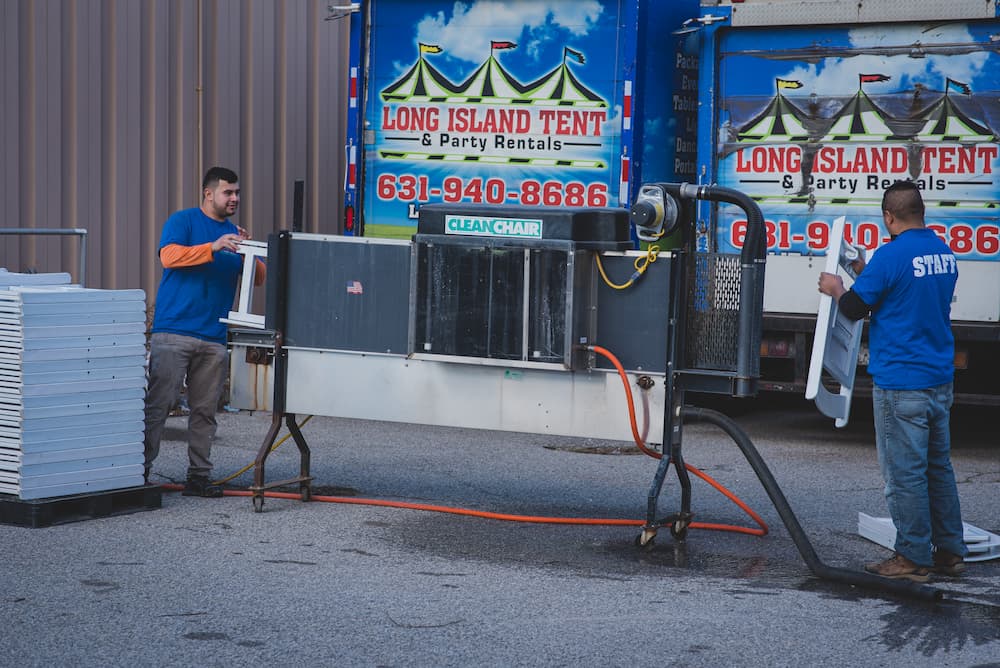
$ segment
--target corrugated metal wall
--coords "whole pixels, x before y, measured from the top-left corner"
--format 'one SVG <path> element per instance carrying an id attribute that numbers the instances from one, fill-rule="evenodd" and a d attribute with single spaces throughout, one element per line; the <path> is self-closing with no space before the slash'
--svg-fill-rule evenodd
<path id="1" fill-rule="evenodd" d="M 163 222 L 174 209 L 199 205 L 201 176 L 210 165 L 226 165 L 239 173 L 243 197 L 236 220 L 261 241 L 272 231 L 292 227 L 295 181 L 304 181 L 303 231 L 333 233 L 341 229 L 348 20 L 328 20 L 327 2 L 320 0 L 0 0 L 0 228 L 86 228 L 86 285 L 106 289 L 143 288 L 152 305 L 161 271 L 155 254 Z M 75 237 L 0 237 L 0 266 L 13 271 L 70 271 L 78 281 L 78 246 Z"/>

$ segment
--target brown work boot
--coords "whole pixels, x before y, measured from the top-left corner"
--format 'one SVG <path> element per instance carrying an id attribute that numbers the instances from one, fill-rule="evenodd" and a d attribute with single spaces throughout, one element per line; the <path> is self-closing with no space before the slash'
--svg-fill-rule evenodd
<path id="1" fill-rule="evenodd" d="M 182 496 L 193 496 L 207 498 L 218 498 L 223 496 L 224 492 L 222 487 L 213 483 L 205 476 L 189 475 L 182 492 Z"/>
<path id="2" fill-rule="evenodd" d="M 865 571 L 884 577 L 895 579 L 908 579 L 917 582 L 928 582 L 930 571 L 929 567 L 920 566 L 897 552 L 894 556 L 882 562 L 865 565 Z"/>
<path id="3" fill-rule="evenodd" d="M 965 570 L 966 566 L 963 557 L 954 554 L 944 550 L 936 550 L 933 554 L 933 561 L 934 563 L 933 572 L 949 576 L 956 577 L 962 574 Z"/>

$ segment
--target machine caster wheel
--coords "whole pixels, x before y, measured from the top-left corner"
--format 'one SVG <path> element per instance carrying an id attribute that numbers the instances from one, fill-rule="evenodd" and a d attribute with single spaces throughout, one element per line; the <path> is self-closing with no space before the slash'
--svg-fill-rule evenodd
<path id="1" fill-rule="evenodd" d="M 637 535 L 634 541 L 635 546 L 650 549 L 655 543 L 656 530 L 645 530 L 638 535 Z"/>
<path id="2" fill-rule="evenodd" d="M 254 512 L 259 513 L 263 512 L 264 501 L 264 497 L 255 495 L 252 500 Z"/>
<path id="3" fill-rule="evenodd" d="M 682 541 L 686 539 L 688 529 L 688 525 L 685 524 L 679 527 L 677 522 L 670 526 L 670 532 L 672 537 L 679 541 Z"/>
<path id="4" fill-rule="evenodd" d="M 300 488 L 300 494 L 302 502 L 307 502 L 311 501 L 312 495 L 311 487 L 309 485 L 305 485 Z"/>

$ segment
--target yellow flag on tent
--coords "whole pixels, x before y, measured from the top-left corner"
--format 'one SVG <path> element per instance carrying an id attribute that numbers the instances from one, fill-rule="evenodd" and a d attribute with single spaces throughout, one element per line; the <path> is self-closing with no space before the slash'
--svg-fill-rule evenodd
<path id="1" fill-rule="evenodd" d="M 792 80 L 787 80 L 779 78 L 776 78 L 776 84 L 778 89 L 797 89 L 802 87 L 803 85 L 802 81 Z"/>

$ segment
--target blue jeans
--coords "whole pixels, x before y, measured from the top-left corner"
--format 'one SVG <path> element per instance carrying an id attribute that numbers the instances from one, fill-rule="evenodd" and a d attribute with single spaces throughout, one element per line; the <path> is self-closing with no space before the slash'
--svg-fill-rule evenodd
<path id="1" fill-rule="evenodd" d="M 950 459 L 950 411 L 953 401 L 953 384 L 947 384 L 921 390 L 887 390 L 874 386 L 873 401 L 877 451 L 889 512 L 897 530 L 895 550 L 918 565 L 931 566 L 933 548 L 964 557 L 967 553 L 963 537 L 964 532 L 956 483 Z"/>

